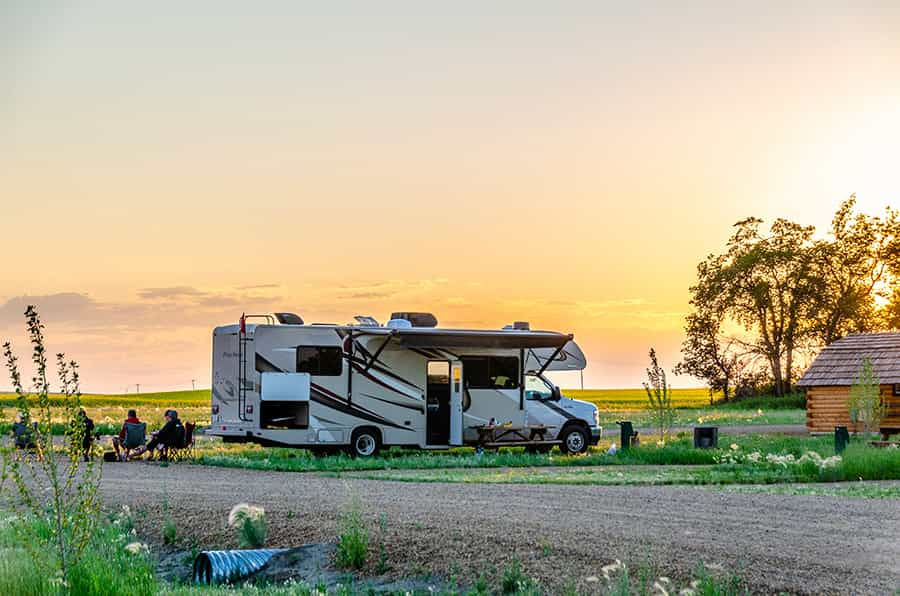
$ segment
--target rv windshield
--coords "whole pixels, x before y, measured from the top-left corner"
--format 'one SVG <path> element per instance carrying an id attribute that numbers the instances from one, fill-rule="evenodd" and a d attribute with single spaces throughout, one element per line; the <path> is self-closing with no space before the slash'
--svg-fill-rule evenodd
<path id="1" fill-rule="evenodd" d="M 525 398 L 529 400 L 544 400 L 549 399 L 552 395 L 552 387 L 547 381 L 542 378 L 532 374 L 527 374 L 525 377 Z"/>

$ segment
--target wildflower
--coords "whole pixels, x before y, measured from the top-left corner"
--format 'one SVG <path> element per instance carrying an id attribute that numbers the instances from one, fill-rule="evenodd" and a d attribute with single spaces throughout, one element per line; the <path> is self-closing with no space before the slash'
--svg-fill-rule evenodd
<path id="1" fill-rule="evenodd" d="M 131 542 L 124 547 L 124 551 L 125 550 L 130 553 L 135 555 L 139 554 L 148 553 L 149 549 L 147 545 L 143 543 L 139 542 Z"/>
<path id="2" fill-rule="evenodd" d="M 740 449 L 739 445 L 735 444 L 737 443 L 733 443 L 729 446 L 732 451 L 736 451 Z"/>
<path id="3" fill-rule="evenodd" d="M 763 414 L 763 410 L 762 409 L 758 409 L 757 411 L 757 415 L 760 416 L 764 415 Z"/>
<path id="4" fill-rule="evenodd" d="M 610 575 L 614 573 L 619 570 L 624 568 L 624 566 L 620 560 L 616 559 L 613 563 L 604 566 L 600 569 L 605 580 L 610 581 Z"/>

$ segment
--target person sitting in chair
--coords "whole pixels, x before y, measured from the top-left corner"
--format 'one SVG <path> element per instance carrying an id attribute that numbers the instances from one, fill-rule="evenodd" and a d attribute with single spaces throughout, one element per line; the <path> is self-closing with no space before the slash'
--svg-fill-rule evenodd
<path id="1" fill-rule="evenodd" d="M 139 457 L 148 451 L 151 453 L 151 459 L 155 450 L 159 450 L 161 459 L 165 459 L 168 447 L 180 447 L 183 445 L 185 433 L 184 427 L 178 416 L 177 411 L 168 409 L 165 413 L 166 422 L 160 430 L 153 434 L 150 442 L 145 446 L 138 448 L 128 456 L 129 460 Z"/>
<path id="2" fill-rule="evenodd" d="M 12 431 L 15 447 L 19 449 L 33 449 L 37 446 L 35 442 L 37 431 L 37 423 L 29 424 L 28 415 L 21 411 L 17 416 L 17 418 L 12 427 Z"/>
<path id="3" fill-rule="evenodd" d="M 131 450 L 143 447 L 146 441 L 146 423 L 140 421 L 134 409 L 128 409 L 128 416 L 123 423 L 118 436 L 113 436 L 112 441 L 116 456 L 119 461 L 125 461 Z"/>

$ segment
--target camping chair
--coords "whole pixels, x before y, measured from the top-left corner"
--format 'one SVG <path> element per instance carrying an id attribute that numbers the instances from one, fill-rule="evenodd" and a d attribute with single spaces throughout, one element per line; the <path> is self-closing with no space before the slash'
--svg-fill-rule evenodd
<path id="1" fill-rule="evenodd" d="M 146 422 L 133 423 L 129 422 L 124 422 L 125 432 L 124 439 L 120 442 L 120 447 L 126 456 L 132 450 L 144 446 L 146 442 Z"/>
<path id="2" fill-rule="evenodd" d="M 186 459 L 192 459 L 194 454 L 194 431 L 197 424 L 190 422 L 184 422 L 184 437 L 181 446 L 172 446 L 168 447 L 166 457 L 172 461 L 176 461 Z"/>

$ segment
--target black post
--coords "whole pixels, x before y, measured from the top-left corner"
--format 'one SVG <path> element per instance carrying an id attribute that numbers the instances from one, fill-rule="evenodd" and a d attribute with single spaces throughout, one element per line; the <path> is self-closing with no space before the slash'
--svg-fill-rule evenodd
<path id="1" fill-rule="evenodd" d="M 835 426 L 834 437 L 835 453 L 838 454 L 842 453 L 846 448 L 850 439 L 848 429 L 846 426 Z"/>

